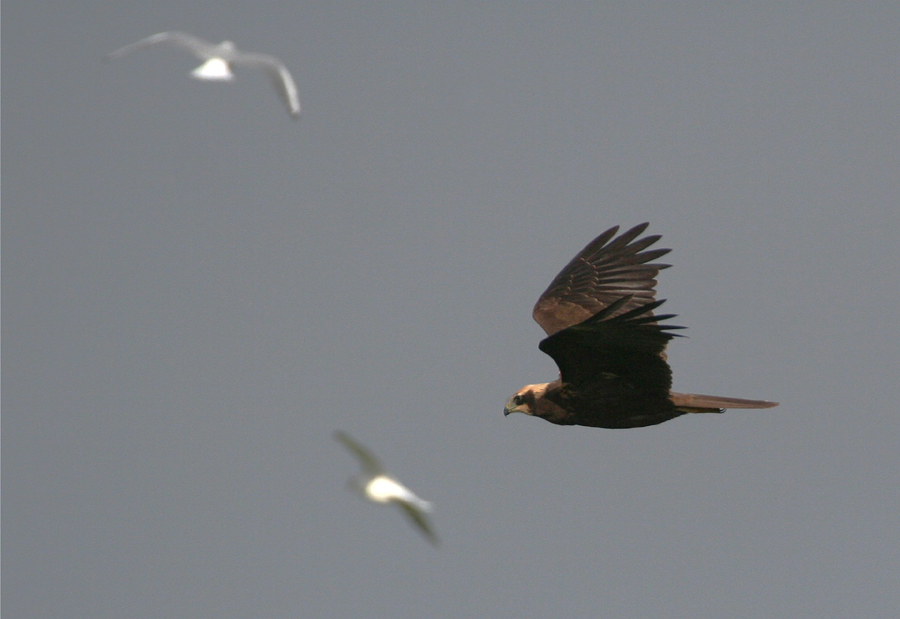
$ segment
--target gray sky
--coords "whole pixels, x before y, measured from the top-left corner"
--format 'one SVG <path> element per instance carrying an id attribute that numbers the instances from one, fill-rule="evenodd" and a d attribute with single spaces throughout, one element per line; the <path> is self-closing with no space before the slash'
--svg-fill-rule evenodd
<path id="1" fill-rule="evenodd" d="M 6 617 L 82 618 L 413 617 L 886 617 L 900 614 L 900 547 L 898 326 L 900 245 L 900 3 L 610 3 L 413 2 L 45 3 L 4 2 L 3 383 L 3 600 Z M 676 390 L 781 401 L 777 409 L 685 417 L 651 428 L 621 431 L 553 426 L 539 419 L 501 415 L 505 400 L 524 384 L 554 379 L 556 366 L 536 348 L 543 331 L 530 318 L 531 305 L 550 280 L 583 245 L 611 225 L 647 221 L 672 250 L 658 290 L 690 335 L 669 347 Z M 280 57 L 297 80 L 304 113 L 292 123 L 261 73 L 240 70 L 233 84 L 202 84 L 186 77 L 196 63 L 183 51 L 159 48 L 103 64 L 103 53 L 168 28 Z M 444 544 L 432 549 L 396 511 L 367 504 L 345 488 L 358 465 L 330 436 L 343 428 L 376 452 L 400 479 L 437 506 L 433 522 Z"/>

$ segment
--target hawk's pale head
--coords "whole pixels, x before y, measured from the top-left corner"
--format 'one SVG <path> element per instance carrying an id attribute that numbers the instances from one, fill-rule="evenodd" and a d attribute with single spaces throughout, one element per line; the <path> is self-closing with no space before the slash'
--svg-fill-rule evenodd
<path id="1" fill-rule="evenodd" d="M 521 389 L 509 399 L 504 410 L 504 415 L 508 415 L 511 413 L 523 413 L 529 415 L 535 415 L 535 403 L 537 399 L 542 397 L 546 391 L 549 383 L 535 384 L 527 385 Z"/>

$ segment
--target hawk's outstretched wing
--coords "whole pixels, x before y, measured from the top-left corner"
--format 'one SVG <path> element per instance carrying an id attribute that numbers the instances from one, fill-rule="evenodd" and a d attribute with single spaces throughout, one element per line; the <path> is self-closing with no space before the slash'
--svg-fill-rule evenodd
<path id="1" fill-rule="evenodd" d="M 630 297 L 611 316 L 628 312 L 654 301 L 656 280 L 659 271 L 671 265 L 647 263 L 668 253 L 669 249 L 644 250 L 662 237 L 654 235 L 635 240 L 647 227 L 649 223 L 642 223 L 614 238 L 620 227 L 615 226 L 607 230 L 586 246 L 556 277 L 540 297 L 533 309 L 533 318 L 551 336 L 563 329 L 582 322 L 625 297 Z"/>
<path id="2" fill-rule="evenodd" d="M 604 384 L 620 381 L 639 391 L 655 394 L 664 399 L 668 397 L 671 384 L 671 370 L 664 358 L 663 352 L 669 340 L 676 336 L 668 331 L 684 327 L 657 324 L 674 316 L 672 315 L 653 316 L 652 311 L 661 305 L 663 301 L 652 302 L 622 313 L 622 308 L 632 303 L 632 298 L 624 297 L 583 322 L 560 331 L 544 339 L 539 346 L 542 351 L 551 356 L 558 365 L 562 381 L 578 388 L 602 394 Z"/>

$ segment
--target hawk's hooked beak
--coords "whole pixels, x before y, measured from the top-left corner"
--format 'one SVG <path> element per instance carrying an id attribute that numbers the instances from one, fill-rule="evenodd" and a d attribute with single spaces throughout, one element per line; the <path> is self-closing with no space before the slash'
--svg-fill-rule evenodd
<path id="1" fill-rule="evenodd" d="M 504 416 L 507 416 L 511 413 L 517 412 L 521 413 L 525 413 L 525 410 L 523 410 L 523 405 L 515 403 L 516 396 L 512 396 L 508 401 L 504 409 Z"/>

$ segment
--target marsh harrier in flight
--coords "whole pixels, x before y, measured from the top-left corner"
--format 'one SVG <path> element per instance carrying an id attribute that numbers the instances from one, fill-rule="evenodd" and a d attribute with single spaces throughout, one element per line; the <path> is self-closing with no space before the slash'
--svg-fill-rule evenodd
<path id="1" fill-rule="evenodd" d="M 658 234 L 637 239 L 649 224 L 643 223 L 616 237 L 618 226 L 609 229 L 586 246 L 556 277 L 540 297 L 533 309 L 533 317 L 549 336 L 539 343 L 540 350 L 551 356 L 559 367 L 560 377 L 553 382 L 527 385 L 510 398 L 504 410 L 505 415 L 516 412 L 542 418 L 554 424 L 614 428 L 629 428 L 656 425 L 687 413 L 720 413 L 729 408 L 759 409 L 777 406 L 776 402 L 671 392 L 671 371 L 664 351 L 677 326 L 659 324 L 675 316 L 652 314 L 664 301 L 655 301 L 655 278 L 661 269 L 671 266 L 650 262 L 668 253 L 669 249 L 646 249 L 661 238 Z"/>

